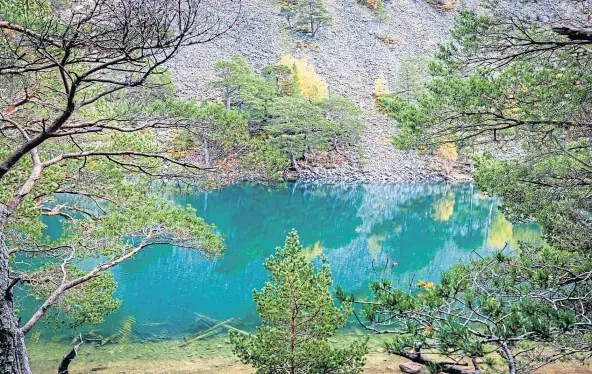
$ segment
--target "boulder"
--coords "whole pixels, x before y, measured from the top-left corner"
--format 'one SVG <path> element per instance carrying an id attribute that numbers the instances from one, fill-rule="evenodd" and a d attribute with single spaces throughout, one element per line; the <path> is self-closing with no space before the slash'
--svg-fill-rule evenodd
<path id="1" fill-rule="evenodd" d="M 413 362 L 408 362 L 404 363 L 398 364 L 401 371 L 405 373 L 414 374 L 418 373 L 422 370 L 423 366 L 423 365 Z"/>

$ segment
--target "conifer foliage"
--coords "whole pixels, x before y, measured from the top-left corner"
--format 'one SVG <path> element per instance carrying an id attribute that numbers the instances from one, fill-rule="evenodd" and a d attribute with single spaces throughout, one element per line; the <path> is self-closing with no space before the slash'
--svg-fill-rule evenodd
<path id="1" fill-rule="evenodd" d="M 322 0 L 280 0 L 279 4 L 281 8 L 280 14 L 286 17 L 289 29 L 295 29 L 307 33 L 313 38 L 315 38 L 320 28 L 330 24 L 331 22 L 331 17 Z"/>
<path id="2" fill-rule="evenodd" d="M 267 259 L 264 267 L 271 273 L 270 280 L 261 291 L 254 291 L 254 297 L 262 322 L 256 333 L 247 335 L 239 332 L 231 332 L 230 337 L 235 352 L 244 363 L 250 364 L 257 369 L 257 373 L 324 374 L 352 374 L 361 372 L 367 348 L 365 340 L 357 340 L 348 346 L 337 348 L 330 345 L 327 339 L 336 334 L 338 328 L 343 327 L 352 312 L 351 304 L 347 302 L 337 307 L 329 290 L 332 283 L 330 270 L 323 257 L 321 269 L 316 270 L 314 265 L 306 260 L 297 233 L 293 231 L 287 236 L 284 248 L 278 248 L 276 254 Z"/>
<path id="3" fill-rule="evenodd" d="M 359 301 L 367 329 L 395 334 L 395 339 L 387 347 L 388 351 L 430 367 L 432 371 L 462 374 L 478 374 L 503 371 L 510 374 L 535 372 L 544 365 L 569 359 L 585 362 L 592 356 L 592 310 L 590 302 L 592 291 L 592 197 L 592 136 L 590 94 L 592 87 L 589 71 L 592 63 L 591 45 L 592 11 L 585 3 L 539 0 L 535 8 L 521 9 L 501 1 L 488 1 L 486 14 L 463 10 L 459 12 L 450 42 L 441 46 L 433 61 L 423 67 L 416 58 L 403 64 L 407 88 L 400 93 L 380 96 L 378 104 L 404 128 L 393 140 L 398 147 L 422 149 L 439 146 L 436 152 L 451 165 L 460 155 L 470 156 L 476 169 L 474 178 L 481 191 L 501 198 L 503 213 L 512 222 L 536 221 L 542 230 L 546 243 L 520 242 L 511 249 L 494 233 L 512 228 L 500 221 L 492 221 L 487 245 L 500 250 L 487 258 L 475 253 L 469 264 L 457 264 L 442 275 L 437 285 L 409 282 L 409 290 L 401 289 L 390 277 L 371 284 L 373 298 Z M 446 221 L 447 203 L 442 202 L 433 216 Z"/>

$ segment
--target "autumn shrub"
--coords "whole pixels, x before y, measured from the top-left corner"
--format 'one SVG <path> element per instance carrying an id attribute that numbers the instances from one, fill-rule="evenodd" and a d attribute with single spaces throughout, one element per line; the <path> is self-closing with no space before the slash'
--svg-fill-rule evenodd
<path id="1" fill-rule="evenodd" d="M 381 36 L 378 36 L 378 39 L 382 41 L 386 46 L 392 46 L 400 42 L 401 39 L 397 36 L 391 35 L 385 35 Z"/>
<path id="2" fill-rule="evenodd" d="M 381 73 L 375 82 L 375 84 L 374 89 L 372 94 L 375 99 L 377 107 L 382 108 L 382 103 L 381 98 L 386 95 L 390 94 L 390 90 L 389 87 L 388 82 L 385 76 Z"/>
<path id="3" fill-rule="evenodd" d="M 384 20 L 388 18 L 388 13 L 385 8 L 383 3 L 382 0 L 357 0 L 358 3 L 365 6 L 369 9 L 373 11 L 375 14 L 380 20 Z"/>
<path id="4" fill-rule="evenodd" d="M 451 170 L 458 161 L 458 151 L 455 143 L 447 142 L 440 145 L 436 150 L 436 155 L 440 158 L 445 161 L 446 169 L 447 174 L 450 174 Z"/>
<path id="5" fill-rule="evenodd" d="M 428 3 L 438 8 L 439 9 L 441 9 L 449 11 L 454 9 L 456 5 L 456 1 L 454 0 L 427 0 Z"/>
<path id="6" fill-rule="evenodd" d="M 378 4 L 382 1 L 380 0 L 366 0 L 366 5 L 368 8 L 373 10 L 377 8 Z"/>

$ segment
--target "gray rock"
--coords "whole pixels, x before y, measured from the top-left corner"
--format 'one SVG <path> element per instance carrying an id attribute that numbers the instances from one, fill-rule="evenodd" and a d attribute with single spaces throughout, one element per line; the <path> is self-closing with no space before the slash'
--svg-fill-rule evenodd
<path id="1" fill-rule="evenodd" d="M 408 362 L 399 364 L 399 367 L 402 372 L 411 374 L 415 374 L 420 373 L 423 367 L 423 365 L 413 362 Z"/>
<path id="2" fill-rule="evenodd" d="M 402 1 L 384 2 L 390 18 L 382 22 L 368 9 L 353 0 L 324 0 L 333 20 L 332 25 L 320 30 L 316 42 L 319 46 L 318 50 L 296 47 L 296 41 L 307 39 L 302 35 L 295 35 L 287 29 L 286 21 L 279 13 L 279 8 L 274 0 L 242 0 L 242 14 L 236 26 L 220 38 L 210 43 L 194 45 L 183 50 L 170 64 L 173 79 L 181 97 L 195 97 L 198 101 L 222 96 L 211 84 L 214 77 L 214 65 L 216 61 L 229 58 L 238 53 L 244 55 L 256 70 L 277 62 L 281 54 L 291 54 L 298 58 L 307 57 L 319 74 L 326 78 L 332 92 L 342 95 L 356 102 L 364 112 L 363 119 L 368 125 L 356 148 L 347 151 L 349 161 L 328 169 L 303 170 L 301 178 L 308 180 L 347 181 L 351 180 L 392 182 L 403 181 L 443 180 L 445 164 L 435 157 L 412 151 L 399 151 L 392 145 L 392 138 L 400 130 L 394 121 L 377 110 L 372 93 L 376 79 L 382 74 L 390 81 L 392 91 L 401 88 L 401 63 L 409 57 L 433 54 L 438 44 L 448 40 L 453 20 L 453 14 L 436 10 L 424 1 Z M 380 36 L 394 36 L 400 41 L 388 46 L 380 40 Z M 360 148 L 364 156 L 360 158 Z"/>

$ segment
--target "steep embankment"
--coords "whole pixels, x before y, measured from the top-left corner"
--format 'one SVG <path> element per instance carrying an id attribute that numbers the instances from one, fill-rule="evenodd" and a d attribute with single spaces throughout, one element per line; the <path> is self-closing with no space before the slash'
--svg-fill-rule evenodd
<path id="1" fill-rule="evenodd" d="M 229 58 L 238 53 L 243 54 L 257 70 L 276 62 L 281 54 L 291 54 L 296 57 L 307 57 L 318 73 L 326 79 L 331 91 L 353 100 L 363 109 L 367 127 L 361 139 L 358 149 L 351 150 L 330 168 L 313 166 L 302 173 L 301 178 L 308 179 L 375 181 L 430 180 L 444 179 L 444 162 L 432 156 L 421 155 L 416 152 L 395 150 L 391 142 L 392 137 L 397 131 L 396 123 L 377 110 L 372 92 L 378 77 L 383 74 L 394 88 L 400 84 L 401 62 L 410 57 L 431 55 L 439 44 L 447 40 L 453 21 L 453 13 L 438 11 L 422 0 L 392 0 L 385 3 L 389 16 L 387 20 L 381 21 L 369 10 L 352 0 L 324 0 L 332 17 L 332 24 L 320 31 L 315 42 L 308 47 L 298 47 L 297 38 L 289 31 L 274 0 L 243 0 L 243 10 L 239 22 L 229 33 L 211 43 L 194 46 L 184 51 L 171 64 L 174 79 L 182 96 L 193 96 L 200 100 L 217 97 L 217 93 L 210 85 L 213 75 L 213 66 L 216 61 Z M 397 41 L 392 44 L 384 43 L 384 37 Z M 467 177 L 456 175 L 455 180 Z"/>

